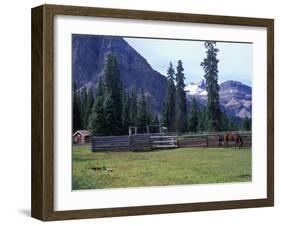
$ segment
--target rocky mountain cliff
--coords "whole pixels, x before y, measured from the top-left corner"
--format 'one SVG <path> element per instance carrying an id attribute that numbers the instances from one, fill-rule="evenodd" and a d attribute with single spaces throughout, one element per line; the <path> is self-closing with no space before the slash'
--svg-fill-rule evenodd
<path id="1" fill-rule="evenodd" d="M 220 101 L 221 103 L 227 110 L 232 112 L 235 116 L 240 118 L 251 117 L 252 107 L 252 88 L 240 82 L 234 81 L 228 81 L 221 84 L 220 85 Z"/>
<path id="2" fill-rule="evenodd" d="M 152 69 L 148 62 L 123 39 L 119 37 L 85 35 L 84 35 L 72 35 L 72 69 L 73 67 L 72 75 L 77 87 L 80 88 L 84 86 L 88 88 L 93 86 L 94 94 L 99 78 L 104 75 L 104 71 L 106 59 L 106 56 L 110 53 L 114 54 L 117 58 L 122 82 L 125 87 L 130 91 L 133 89 L 139 94 L 144 87 L 145 94 L 150 100 L 154 109 L 160 112 L 166 89 L 166 78 L 158 72 Z"/>
<path id="3" fill-rule="evenodd" d="M 240 82 L 236 81 L 227 81 L 220 84 L 220 102 L 222 109 L 234 116 L 241 118 L 251 117 L 252 107 L 252 88 Z M 191 83 L 187 84 L 185 91 L 186 91 L 188 101 L 193 97 L 195 97 L 201 105 L 206 105 L 207 101 L 207 97 L 206 86 L 204 80 L 202 80 L 196 83 Z"/>
<path id="4" fill-rule="evenodd" d="M 117 57 L 122 83 L 130 92 L 133 88 L 139 95 L 143 87 L 146 96 L 150 99 L 153 109 L 160 113 L 165 96 L 167 82 L 166 77 L 162 75 L 151 67 L 144 57 L 143 57 L 123 39 L 119 37 L 84 35 L 72 35 L 72 75 L 78 89 L 84 86 L 88 88 L 92 87 L 95 95 L 97 83 L 100 77 L 104 75 L 106 57 L 110 52 Z M 240 118 L 251 117 L 252 103 L 251 87 L 236 81 L 228 81 L 220 84 L 220 101 L 222 109 L 232 115 Z M 206 86 L 204 80 L 194 83 L 187 84 L 185 90 L 187 94 L 187 101 L 189 102 L 193 96 L 198 100 L 201 105 L 206 105 L 207 97 Z"/>

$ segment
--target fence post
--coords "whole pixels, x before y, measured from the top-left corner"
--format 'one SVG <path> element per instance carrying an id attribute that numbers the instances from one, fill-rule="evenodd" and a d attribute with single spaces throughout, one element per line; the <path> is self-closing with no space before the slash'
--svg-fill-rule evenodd
<path id="1" fill-rule="evenodd" d="M 91 141 L 92 139 L 91 146 L 91 151 L 94 152 L 94 137 L 92 137 Z"/>
<path id="2" fill-rule="evenodd" d="M 206 146 L 208 147 L 209 146 L 208 139 L 208 134 L 206 137 Z"/>
<path id="3" fill-rule="evenodd" d="M 129 147 L 130 152 L 132 149 L 132 138 L 131 137 L 133 136 L 129 135 L 128 137 Z"/>
<path id="4" fill-rule="evenodd" d="M 149 145 L 149 151 L 152 150 L 152 146 L 151 142 L 150 135 L 146 136 L 148 137 Z"/>
<path id="5" fill-rule="evenodd" d="M 150 136 L 148 136 L 149 146 L 149 150 L 151 150 L 152 146 L 152 140 Z"/>

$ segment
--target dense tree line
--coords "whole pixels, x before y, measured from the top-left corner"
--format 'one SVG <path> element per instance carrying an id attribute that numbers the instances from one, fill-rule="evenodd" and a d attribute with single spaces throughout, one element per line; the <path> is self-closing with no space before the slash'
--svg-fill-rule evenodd
<path id="1" fill-rule="evenodd" d="M 199 105 L 195 98 L 192 99 L 192 100 L 190 109 L 188 113 L 188 132 L 190 132 L 209 131 L 208 114 L 208 110 L 207 105 L 203 107 Z M 221 131 L 235 131 L 239 130 L 250 131 L 251 129 L 251 119 L 246 117 L 247 118 L 241 119 L 237 118 L 228 114 L 224 111 L 222 111 L 221 114 L 221 122 L 220 127 L 219 127 Z"/>
<path id="2" fill-rule="evenodd" d="M 187 131 L 187 117 L 186 94 L 184 90 L 185 85 L 184 82 L 185 77 L 183 72 L 184 70 L 183 65 L 181 60 L 179 60 L 177 65 L 176 72 L 174 71 L 173 66 L 171 62 L 167 71 L 167 88 L 166 95 L 162 110 L 161 125 L 165 127 L 170 131 L 185 132 Z"/>
<path id="3" fill-rule="evenodd" d="M 145 95 L 144 89 L 142 89 L 140 97 L 138 97 L 135 90 L 128 91 L 122 84 L 118 67 L 116 57 L 110 54 L 107 57 L 104 77 L 99 80 L 98 85 L 95 102 L 90 113 L 88 121 L 88 128 L 93 135 L 101 136 L 112 135 L 117 135 L 128 134 L 128 130 L 129 126 L 136 126 L 143 130 L 148 125 L 158 122 L 158 115 L 152 111 L 150 102 Z"/>
<path id="4" fill-rule="evenodd" d="M 210 41 L 206 41 L 204 45 L 206 49 L 206 57 L 201 64 L 202 67 L 205 72 L 204 77 L 206 81 L 207 101 L 207 105 L 205 107 L 199 106 L 195 98 L 193 98 L 190 105 L 190 109 L 187 109 L 186 95 L 184 90 L 185 86 L 184 82 L 185 78 L 183 65 L 181 60 L 179 60 L 175 71 L 171 62 L 167 72 L 167 87 L 165 101 L 162 109 L 161 124 L 162 126 L 167 127 L 168 131 L 181 133 L 184 132 L 211 131 L 222 131 L 245 130 L 251 130 L 251 119 L 247 118 L 240 120 L 232 116 L 221 110 L 219 99 L 218 70 L 218 63 L 217 54 L 219 51 L 216 47 L 216 42 Z"/>
<path id="5" fill-rule="evenodd" d="M 187 106 L 185 87 L 185 77 L 183 64 L 181 60 L 177 61 L 176 71 L 171 62 L 167 71 L 167 88 L 164 102 L 162 108 L 161 116 L 159 121 L 158 113 L 153 111 L 151 102 L 146 96 L 143 88 L 138 96 L 137 90 L 127 90 L 123 85 L 121 81 L 116 57 L 110 53 L 107 57 L 104 76 L 98 81 L 94 99 L 93 90 L 84 87 L 79 89 L 73 83 L 73 131 L 81 129 L 89 129 L 93 135 L 99 136 L 128 134 L 128 127 L 135 126 L 141 129 L 137 132 L 146 132 L 146 125 L 160 125 L 167 128 L 169 132 L 175 132 L 182 133 L 187 132 L 212 131 L 251 130 L 251 118 L 246 118 L 241 121 L 221 110 L 219 102 L 218 67 L 218 63 L 217 54 L 219 50 L 216 47 L 216 42 L 205 42 L 206 52 L 206 57 L 201 64 L 205 73 L 204 77 L 206 81 L 206 88 L 208 96 L 206 106 L 200 106 L 195 97 Z"/>
<path id="6" fill-rule="evenodd" d="M 94 100 L 93 93 L 92 89 L 87 90 L 84 86 L 81 90 L 77 90 L 76 85 L 74 82 L 73 87 L 73 102 L 72 100 L 73 106 L 73 118 L 72 116 L 73 122 L 73 132 L 77 131 L 75 130 L 83 129 L 87 128 L 89 116 L 91 111 L 91 109 L 94 103 Z"/>

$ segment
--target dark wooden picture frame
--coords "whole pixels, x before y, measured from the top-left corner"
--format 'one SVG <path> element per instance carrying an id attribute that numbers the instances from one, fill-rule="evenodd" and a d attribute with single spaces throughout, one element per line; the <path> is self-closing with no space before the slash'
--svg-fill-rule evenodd
<path id="1" fill-rule="evenodd" d="M 274 19 L 269 19 L 205 15 L 144 11 L 98 8 L 52 5 L 43 5 L 32 9 L 32 123 L 32 194 L 31 211 L 32 217 L 45 221 L 54 220 L 76 219 L 120 216 L 169 213 L 193 211 L 228 209 L 257 207 L 274 206 Z M 64 211 L 54 211 L 54 152 L 53 148 L 54 144 L 53 136 L 54 122 L 54 54 L 54 15 L 88 16 L 147 20 L 164 21 L 187 22 L 212 24 L 250 26 L 263 27 L 267 28 L 267 198 L 263 199 L 255 199 L 232 201 L 225 201 L 194 203 L 184 203 L 163 205 L 111 208 L 88 209 Z"/>

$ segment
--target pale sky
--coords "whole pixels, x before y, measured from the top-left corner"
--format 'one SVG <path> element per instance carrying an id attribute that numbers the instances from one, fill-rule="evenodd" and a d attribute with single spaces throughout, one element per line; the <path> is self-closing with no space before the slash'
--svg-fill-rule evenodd
<path id="1" fill-rule="evenodd" d="M 165 76 L 171 60 L 175 70 L 176 70 L 177 61 L 181 59 L 183 63 L 186 80 L 186 83 L 199 81 L 199 80 L 203 79 L 204 72 L 200 64 L 206 56 L 204 44 L 204 41 L 173 40 L 140 38 L 124 38 L 132 47 L 144 57 L 153 68 Z M 252 48 L 252 44 L 246 43 L 217 42 L 216 46 L 219 50 L 218 55 L 219 62 L 218 64 L 219 76 L 218 74 L 219 83 L 229 80 L 235 80 L 251 86 L 252 82 L 252 61 L 253 57 Z"/>

